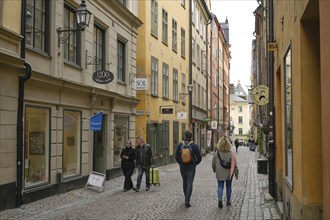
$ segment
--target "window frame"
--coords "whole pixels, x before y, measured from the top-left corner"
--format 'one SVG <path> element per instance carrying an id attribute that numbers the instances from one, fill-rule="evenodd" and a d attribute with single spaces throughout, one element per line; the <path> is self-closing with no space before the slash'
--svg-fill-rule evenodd
<path id="1" fill-rule="evenodd" d="M 50 20 L 50 16 L 49 1 L 43 0 L 41 1 L 43 6 L 41 10 L 36 9 L 36 0 L 33 0 L 33 5 L 29 4 L 29 2 L 26 2 L 27 13 L 26 16 L 26 31 L 25 35 L 26 39 L 27 39 L 25 43 L 27 47 L 33 49 L 49 54 L 50 48 L 49 43 L 50 45 L 49 36 L 50 30 L 50 26 L 49 24 Z M 37 47 L 35 43 L 36 34 L 37 30 L 36 25 L 36 11 L 40 11 L 42 15 L 42 19 L 40 19 L 42 24 L 42 27 L 40 31 L 44 35 L 41 38 L 42 43 L 40 43 L 41 47 Z M 29 26 L 31 29 L 31 33 L 32 43 L 30 44 L 29 45 L 28 40 Z M 33 12 L 31 14 L 29 11 L 30 6 Z M 29 16 L 30 14 L 31 18 L 29 21 Z M 31 23 L 28 22 L 31 21 Z"/>
<path id="2" fill-rule="evenodd" d="M 178 85 L 178 70 L 174 68 L 173 69 L 173 99 L 176 103 L 177 102 L 179 101 L 179 97 L 178 93 L 179 95 L 178 88 L 179 90 Z"/>
<path id="3" fill-rule="evenodd" d="M 293 105 L 292 97 L 293 99 L 292 93 L 293 89 L 292 88 L 292 49 L 290 44 L 287 49 L 285 53 L 283 58 L 284 68 L 284 105 L 284 128 L 285 138 L 284 137 L 285 144 L 285 179 L 291 190 L 293 190 L 293 133 L 293 124 L 292 103 Z"/>
<path id="4" fill-rule="evenodd" d="M 168 13 L 163 7 L 162 12 L 162 42 L 167 45 L 168 45 Z"/>
<path id="5" fill-rule="evenodd" d="M 172 50 L 175 52 L 177 52 L 177 24 L 176 20 L 172 18 Z"/>
<path id="6" fill-rule="evenodd" d="M 94 66 L 94 72 L 98 71 L 99 70 L 104 70 L 105 68 L 105 52 L 106 48 L 105 45 L 105 29 L 100 26 L 101 25 L 95 24 L 94 25 L 93 44 L 93 48 L 94 58 L 96 62 L 96 63 Z M 99 53 L 99 49 L 101 49 L 101 53 Z M 100 55 L 101 57 L 101 58 L 99 57 Z M 101 39 L 98 38 L 100 37 Z"/>
<path id="7" fill-rule="evenodd" d="M 163 62 L 162 69 L 162 96 L 164 99 L 168 99 L 169 97 L 169 66 L 168 64 Z"/>
<path id="8" fill-rule="evenodd" d="M 158 87 L 159 87 L 158 83 L 159 67 L 159 63 L 158 59 L 152 56 L 151 57 L 151 95 L 158 96 Z M 155 64 L 157 65 L 154 65 Z"/>
<path id="9" fill-rule="evenodd" d="M 66 140 L 65 135 L 65 125 L 66 127 L 65 118 L 65 112 L 78 113 L 79 113 L 80 118 L 79 125 L 79 132 L 78 130 L 79 136 L 79 140 L 75 141 L 77 142 L 77 160 L 79 159 L 80 160 L 76 162 L 77 168 L 78 169 L 79 167 L 79 171 L 75 174 L 67 175 L 66 176 L 64 170 L 62 171 L 63 175 L 63 179 L 68 179 L 73 178 L 77 176 L 81 176 L 82 172 L 82 111 L 78 110 L 70 109 L 63 109 L 63 131 L 62 154 L 62 168 L 63 170 L 66 166 L 64 165 L 65 161 L 65 147 L 64 145 Z M 72 119 L 72 117 L 68 116 L 68 117 Z M 66 144 L 69 146 L 71 146 L 67 144 L 69 143 Z"/>
<path id="10" fill-rule="evenodd" d="M 81 66 L 81 33 L 80 31 L 76 31 L 72 33 L 67 32 L 63 32 L 62 34 L 64 38 L 68 38 L 67 39 L 63 44 L 64 58 L 64 62 L 79 66 Z M 72 29 L 78 29 L 78 25 L 77 22 L 74 8 L 67 4 L 64 4 L 64 28 L 65 30 Z M 73 58 L 70 58 L 70 49 L 71 45 L 74 49 L 72 53 L 73 53 Z M 69 12 L 69 16 L 67 16 L 68 14 Z M 73 22 L 72 26 L 71 22 Z"/>
<path id="11" fill-rule="evenodd" d="M 126 57 L 126 42 L 120 39 L 117 39 L 117 82 L 124 83 L 126 83 L 126 62 L 127 64 Z"/>
<path id="12" fill-rule="evenodd" d="M 151 0 L 151 33 L 154 37 L 158 38 L 158 1 L 156 0 Z"/>

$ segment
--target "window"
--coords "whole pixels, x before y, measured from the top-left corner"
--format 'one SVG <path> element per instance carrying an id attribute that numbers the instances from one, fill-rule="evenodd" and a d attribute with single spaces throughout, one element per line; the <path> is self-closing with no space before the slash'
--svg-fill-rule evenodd
<path id="1" fill-rule="evenodd" d="M 198 95 L 197 100 L 197 107 L 201 107 L 201 88 L 200 84 L 197 84 L 197 97 Z"/>
<path id="2" fill-rule="evenodd" d="M 126 76 L 125 70 L 126 72 L 125 64 L 126 66 L 125 57 L 125 43 L 119 40 L 117 42 L 117 63 L 117 80 L 121 82 L 125 83 L 125 78 L 126 80 L 125 74 Z"/>
<path id="3" fill-rule="evenodd" d="M 168 64 L 164 63 L 163 64 L 163 77 L 162 88 L 163 98 L 167 98 L 168 100 L 169 96 L 169 68 Z"/>
<path id="4" fill-rule="evenodd" d="M 120 166 L 121 160 L 120 156 L 121 150 L 125 145 L 126 142 L 129 138 L 128 131 L 129 133 L 129 126 L 128 128 L 129 122 L 129 117 L 127 116 L 114 115 L 114 120 L 114 163 L 116 167 Z"/>
<path id="5" fill-rule="evenodd" d="M 185 31 L 182 27 L 181 29 L 181 55 L 184 59 L 185 57 Z"/>
<path id="6" fill-rule="evenodd" d="M 64 38 L 68 38 L 68 39 L 64 44 L 64 57 L 65 61 L 69 62 L 76 65 L 80 65 L 80 53 L 81 49 L 80 40 L 80 31 L 71 33 L 67 32 L 63 32 L 62 34 Z M 64 19 L 65 23 L 64 25 L 64 29 L 78 29 L 77 24 L 75 17 L 75 13 L 73 9 L 67 5 L 65 5 L 64 14 Z"/>
<path id="7" fill-rule="evenodd" d="M 196 82 L 194 79 L 193 84 L 193 89 L 194 87 L 192 95 L 192 101 L 195 106 L 196 104 L 196 89 L 194 88 L 198 88 L 196 86 Z"/>
<path id="8" fill-rule="evenodd" d="M 238 106 L 238 112 L 242 112 L 242 106 Z"/>
<path id="9" fill-rule="evenodd" d="M 238 123 L 241 124 L 243 123 L 243 118 L 244 117 L 240 116 L 238 118 Z"/>
<path id="10" fill-rule="evenodd" d="M 181 91 L 182 97 L 181 95 L 182 101 L 182 103 L 186 103 L 186 77 L 184 73 L 182 73 L 181 82 Z"/>
<path id="11" fill-rule="evenodd" d="M 173 99 L 174 101 L 178 101 L 178 71 L 177 69 L 173 69 Z"/>
<path id="12" fill-rule="evenodd" d="M 81 112 L 68 110 L 64 110 L 63 125 L 63 177 L 71 177 L 80 174 L 81 164 Z"/>
<path id="13" fill-rule="evenodd" d="M 196 64 L 197 62 L 197 68 L 200 68 L 201 55 L 200 52 L 201 52 L 199 44 L 197 44 L 197 49 L 196 47 L 197 55 L 197 59 Z"/>
<path id="14" fill-rule="evenodd" d="M 151 57 L 151 94 L 154 95 L 158 95 L 158 59 L 154 58 L 156 57 Z"/>
<path id="15" fill-rule="evenodd" d="M 162 39 L 163 43 L 168 44 L 168 15 L 167 10 L 166 12 L 163 8 L 162 10 Z"/>
<path id="16" fill-rule="evenodd" d="M 292 74 L 291 76 L 292 70 L 292 66 L 291 61 L 292 63 L 291 52 L 291 48 L 290 46 L 284 57 L 284 62 L 285 66 L 284 73 L 285 77 L 284 88 L 284 94 L 285 116 L 285 153 L 286 171 L 285 173 L 286 179 L 292 187 L 293 181 L 293 135 L 292 116 L 293 118 L 292 111 Z"/>
<path id="17" fill-rule="evenodd" d="M 49 32 L 49 25 L 47 25 L 49 21 L 49 1 L 41 0 L 27 0 L 26 3 L 26 45 L 45 52 L 49 52 L 49 42 L 45 40 L 49 38 L 48 34 Z"/>
<path id="18" fill-rule="evenodd" d="M 158 1 L 156 0 L 151 0 L 151 34 L 157 37 L 158 37 Z"/>
<path id="19" fill-rule="evenodd" d="M 172 20 L 172 49 L 175 51 L 177 51 L 177 23 L 173 18 Z"/>
<path id="20" fill-rule="evenodd" d="M 193 63 L 196 63 L 196 54 L 195 43 L 196 45 L 195 39 L 192 39 L 192 59 Z"/>
<path id="21" fill-rule="evenodd" d="M 105 31 L 97 25 L 95 25 L 94 28 L 94 38 L 93 42 L 94 50 L 94 56 L 96 63 L 96 65 L 94 65 L 94 70 L 95 72 L 99 70 L 104 70 L 105 66 Z"/>
<path id="22" fill-rule="evenodd" d="M 24 167 L 25 187 L 31 187 L 49 182 L 49 174 L 50 166 L 49 162 L 50 148 L 50 139 L 49 135 L 50 131 L 50 109 L 30 106 L 25 109 L 25 113 L 24 148 Z"/>
<path id="23" fill-rule="evenodd" d="M 243 135 L 243 128 L 239 128 L 239 134 L 242 135 Z"/>

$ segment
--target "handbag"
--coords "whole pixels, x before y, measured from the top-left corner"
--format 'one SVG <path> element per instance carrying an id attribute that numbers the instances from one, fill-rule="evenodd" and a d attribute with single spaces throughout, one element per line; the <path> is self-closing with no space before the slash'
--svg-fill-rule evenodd
<path id="1" fill-rule="evenodd" d="M 226 169 L 230 169 L 231 167 L 231 159 L 230 157 L 229 161 L 226 161 L 222 159 L 219 153 L 220 152 L 217 152 L 220 163 L 221 166 Z"/>
<path id="2" fill-rule="evenodd" d="M 235 178 L 238 179 L 239 171 L 238 167 L 239 166 L 235 165 L 234 172 Z"/>

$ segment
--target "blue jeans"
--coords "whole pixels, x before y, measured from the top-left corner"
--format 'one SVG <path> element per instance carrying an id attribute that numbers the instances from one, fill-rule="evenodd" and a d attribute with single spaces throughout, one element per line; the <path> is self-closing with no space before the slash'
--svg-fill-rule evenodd
<path id="1" fill-rule="evenodd" d="M 226 182 L 226 190 L 227 202 L 230 202 L 232 190 L 232 180 L 230 179 L 231 180 L 221 181 L 218 180 L 218 198 L 219 202 L 221 200 L 222 202 L 222 198 L 224 186 L 224 182 Z"/>
<path id="2" fill-rule="evenodd" d="M 183 190 L 185 198 L 185 204 L 189 204 L 190 203 L 190 199 L 192 194 L 193 185 L 193 181 L 195 176 L 196 166 L 191 167 L 187 168 L 180 166 L 180 170 L 183 182 Z"/>
<path id="3" fill-rule="evenodd" d="M 150 174 L 150 167 L 141 165 L 139 165 L 137 166 L 138 170 L 137 182 L 136 186 L 139 190 L 142 181 L 142 177 L 143 173 L 145 173 L 146 181 L 146 187 L 149 188 L 150 188 L 149 176 Z"/>

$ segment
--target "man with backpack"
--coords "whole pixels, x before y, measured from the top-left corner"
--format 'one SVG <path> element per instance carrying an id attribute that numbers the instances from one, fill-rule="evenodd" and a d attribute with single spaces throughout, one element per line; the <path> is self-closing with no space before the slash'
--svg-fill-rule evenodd
<path id="1" fill-rule="evenodd" d="M 187 208 L 191 207 L 190 202 L 193 186 L 193 182 L 195 175 L 196 170 L 196 166 L 200 163 L 202 159 L 200 151 L 198 145 L 193 142 L 192 139 L 192 132 L 188 130 L 185 133 L 184 141 L 183 141 L 177 145 L 175 154 L 175 158 L 176 160 L 180 166 L 180 170 L 183 182 L 183 190 L 185 198 L 185 207 Z"/>

